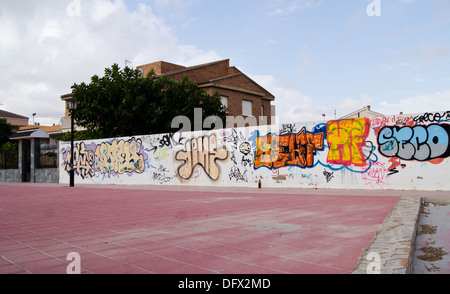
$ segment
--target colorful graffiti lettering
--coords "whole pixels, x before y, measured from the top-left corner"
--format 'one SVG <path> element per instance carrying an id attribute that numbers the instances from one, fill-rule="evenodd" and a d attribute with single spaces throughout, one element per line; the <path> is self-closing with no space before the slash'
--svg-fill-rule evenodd
<path id="1" fill-rule="evenodd" d="M 142 140 L 133 138 L 127 141 L 121 140 L 114 140 L 111 142 L 105 142 L 98 145 L 92 143 L 86 147 L 84 142 L 79 143 L 74 146 L 74 169 L 77 175 L 81 176 L 82 178 L 93 177 L 97 172 L 108 176 L 119 175 L 126 173 L 143 173 L 145 169 L 144 160 L 145 154 L 142 153 Z M 71 154 L 69 149 L 61 166 L 67 171 L 70 171 L 70 158 Z"/>
<path id="2" fill-rule="evenodd" d="M 271 169 L 276 169 L 288 166 L 297 166 L 302 168 L 313 167 L 314 163 L 314 155 L 316 154 L 316 150 L 323 150 L 324 146 L 324 133 L 313 133 L 307 132 L 304 127 L 299 133 L 295 134 L 290 133 L 281 135 L 272 134 L 270 133 L 263 137 L 259 137 L 259 131 L 256 137 L 256 149 L 254 161 L 254 168 L 257 169 L 261 167 L 265 167 Z"/>
<path id="3" fill-rule="evenodd" d="M 195 166 L 201 165 L 212 180 L 217 180 L 220 175 L 220 169 L 215 160 L 225 160 L 228 156 L 228 151 L 224 148 L 217 151 L 217 139 L 215 134 L 212 135 L 185 141 L 185 151 L 178 151 L 175 156 L 176 160 L 185 161 L 178 169 L 179 176 L 184 179 L 189 179 L 193 172 Z"/>
<path id="4" fill-rule="evenodd" d="M 129 172 L 143 173 L 145 169 L 144 160 L 144 156 L 140 152 L 142 145 L 141 140 L 133 138 L 127 141 L 121 140 L 113 140 L 111 143 L 105 142 L 97 146 L 95 153 L 95 162 L 94 167 L 95 171 L 109 176 L 117 174 L 123 174 L 126 172 L 131 173 Z"/>
<path id="5" fill-rule="evenodd" d="M 418 125 L 413 127 L 408 126 L 402 127 L 392 126 L 394 127 L 385 127 L 381 129 L 378 135 L 379 152 L 386 157 L 397 157 L 404 160 L 430 161 L 430 160 L 446 158 L 450 156 L 450 150 L 449 146 L 450 140 L 450 125 L 446 124 L 433 124 L 426 126 L 422 126 Z"/>
<path id="6" fill-rule="evenodd" d="M 75 173 L 83 178 L 89 177 L 93 177 L 95 172 L 92 166 L 94 162 L 94 152 L 89 150 L 88 151 L 84 142 L 74 145 L 74 169 Z M 71 154 L 70 150 L 66 153 L 64 162 L 62 163 L 62 167 L 65 171 L 70 172 L 70 166 Z"/>
<path id="7" fill-rule="evenodd" d="M 366 118 L 356 118 L 354 119 L 349 119 L 337 121 L 330 121 L 327 125 L 327 140 L 330 148 L 327 161 L 332 164 L 341 164 L 345 166 L 355 165 L 356 166 L 366 166 L 366 160 L 362 149 L 366 144 L 366 138 L 368 137 L 370 129 L 370 120 Z"/>
<path id="8" fill-rule="evenodd" d="M 77 142 L 71 151 L 69 142 L 60 142 L 58 154 L 59 164 L 59 178 L 61 183 L 68 183 L 70 178 L 67 172 L 73 170 L 79 183 L 94 184 L 121 184 L 188 185 L 234 187 L 256 186 L 261 181 L 264 187 L 371 189 L 407 189 L 422 190 L 449 189 L 450 182 L 446 181 L 445 170 L 450 162 L 450 111 L 441 111 L 419 114 L 380 116 L 372 118 L 357 118 L 299 124 L 270 125 L 252 128 L 234 128 L 204 132 L 192 132 L 168 134 L 157 134 L 124 138 L 108 139 Z M 74 156 L 74 164 L 70 165 L 71 152 Z"/>

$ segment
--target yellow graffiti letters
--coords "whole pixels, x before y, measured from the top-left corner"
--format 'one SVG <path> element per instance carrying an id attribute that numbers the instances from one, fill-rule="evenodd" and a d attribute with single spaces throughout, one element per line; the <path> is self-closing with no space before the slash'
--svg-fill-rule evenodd
<path id="1" fill-rule="evenodd" d="M 336 164 L 341 164 L 347 166 L 353 165 L 358 166 L 365 166 L 366 162 L 362 149 L 366 144 L 366 138 L 368 137 L 370 128 L 370 120 L 365 118 L 356 118 L 354 119 L 349 119 L 338 121 L 330 121 L 327 125 L 327 140 L 330 148 L 327 160 L 329 163 Z"/>
<path id="2" fill-rule="evenodd" d="M 98 144 L 95 153 L 95 171 L 102 174 L 106 174 L 110 177 L 113 174 L 123 174 L 126 172 L 130 172 L 143 173 L 145 168 L 143 155 L 139 153 L 141 148 L 142 143 L 134 138 L 127 141 L 121 140 L 119 141 L 115 140 L 110 143 L 109 142 Z"/>

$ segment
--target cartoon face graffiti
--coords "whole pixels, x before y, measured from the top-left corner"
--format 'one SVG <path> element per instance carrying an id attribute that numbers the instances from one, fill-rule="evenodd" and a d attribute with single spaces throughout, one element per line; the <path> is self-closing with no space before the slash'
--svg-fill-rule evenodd
<path id="1" fill-rule="evenodd" d="M 248 155 L 251 151 L 251 146 L 249 142 L 243 142 L 239 147 L 240 152 L 245 155 Z"/>

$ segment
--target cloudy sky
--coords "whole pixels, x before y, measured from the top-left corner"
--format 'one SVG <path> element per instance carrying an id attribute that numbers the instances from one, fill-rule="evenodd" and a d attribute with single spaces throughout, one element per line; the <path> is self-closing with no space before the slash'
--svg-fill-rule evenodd
<path id="1" fill-rule="evenodd" d="M 339 117 L 370 104 L 373 110 L 387 114 L 450 110 L 450 1 L 446 0 L 243 0 L 123 0 L 1 0 L 0 8 L 0 108 L 30 117 L 37 112 L 35 120 L 43 125 L 57 123 L 64 114 L 64 106 L 59 96 L 70 92 L 72 83 L 88 82 L 93 74 L 102 75 L 105 68 L 117 63 L 123 68 L 127 59 L 133 67 L 160 60 L 176 63 L 188 66 L 228 58 L 232 64 L 255 80 L 276 96 L 277 114 L 282 122 L 300 122 L 323 119 L 322 114 L 330 118 Z"/>

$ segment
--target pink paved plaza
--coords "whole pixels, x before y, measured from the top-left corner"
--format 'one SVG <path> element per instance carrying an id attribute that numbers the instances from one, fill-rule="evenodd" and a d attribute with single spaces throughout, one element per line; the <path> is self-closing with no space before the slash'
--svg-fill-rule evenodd
<path id="1" fill-rule="evenodd" d="M 107 274 L 277 274 L 346 274 L 352 271 L 364 249 L 371 241 L 400 196 L 371 193 L 330 193 L 275 190 L 271 191 L 254 189 L 229 191 L 225 189 L 183 189 L 105 187 L 79 187 L 71 188 L 60 185 L 2 184 L 0 188 L 0 273 L 66 274 L 69 263 L 66 256 L 73 251 L 80 255 L 80 273 Z"/>

